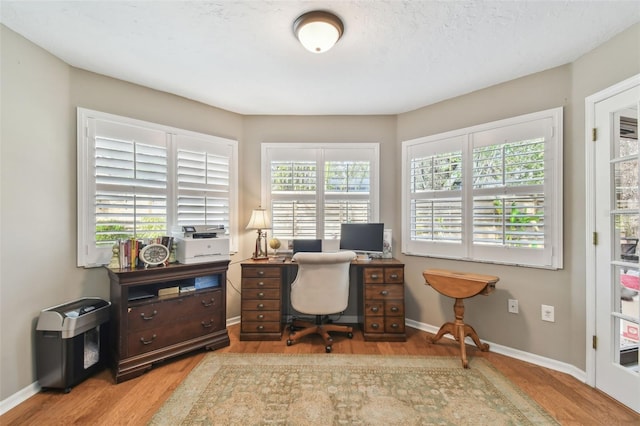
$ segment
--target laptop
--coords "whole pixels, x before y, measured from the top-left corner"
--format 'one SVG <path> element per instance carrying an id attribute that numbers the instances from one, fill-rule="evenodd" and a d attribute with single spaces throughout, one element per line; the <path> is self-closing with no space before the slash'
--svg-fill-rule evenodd
<path id="1" fill-rule="evenodd" d="M 296 254 L 298 252 L 322 252 L 322 239 L 294 239 L 292 249 L 293 247 L 293 254 Z"/>

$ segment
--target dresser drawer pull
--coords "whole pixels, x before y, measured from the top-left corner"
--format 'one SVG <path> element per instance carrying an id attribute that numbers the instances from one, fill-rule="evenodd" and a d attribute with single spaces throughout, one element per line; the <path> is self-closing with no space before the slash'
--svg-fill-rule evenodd
<path id="1" fill-rule="evenodd" d="M 257 325 L 257 329 L 258 331 L 262 331 L 264 330 L 264 326 L 263 325 L 259 325 L 258 327 Z"/>
<path id="2" fill-rule="evenodd" d="M 201 302 L 204 308 L 205 307 L 209 307 L 213 305 L 215 301 L 214 297 L 213 299 L 212 297 L 209 302 L 202 300 Z"/>
<path id="3" fill-rule="evenodd" d="M 206 322 L 202 321 L 201 324 L 203 328 L 211 328 L 213 325 L 213 320 L 210 320 L 209 323 L 204 323 Z"/>
<path id="4" fill-rule="evenodd" d="M 390 275 L 390 278 L 395 279 L 396 279 L 400 276 L 398 274 L 394 273 Z"/>
<path id="5" fill-rule="evenodd" d="M 261 292 L 257 294 L 257 297 L 261 299 L 265 297 L 265 294 L 262 292 Z"/>
<path id="6" fill-rule="evenodd" d="M 379 311 L 379 307 L 375 306 L 371 308 L 371 311 L 375 313 L 377 313 Z"/>
<path id="7" fill-rule="evenodd" d="M 258 276 L 262 276 L 266 273 L 262 270 L 258 270 L 260 271 L 257 271 L 257 274 Z"/>
<path id="8" fill-rule="evenodd" d="M 371 323 L 371 328 L 374 329 L 378 329 L 380 327 L 379 324 L 375 323 L 373 323 L 372 325 Z"/>
<path id="9" fill-rule="evenodd" d="M 383 290 L 379 293 L 383 296 L 386 296 L 390 293 L 386 290 Z"/>
<path id="10" fill-rule="evenodd" d="M 140 338 L 140 342 L 144 345 L 148 345 L 152 343 L 156 338 L 157 337 L 156 334 L 153 334 L 150 340 L 146 341 L 143 336 Z"/>
<path id="11" fill-rule="evenodd" d="M 371 278 L 374 279 L 378 279 L 378 275 L 376 274 L 371 274 Z"/>
<path id="12" fill-rule="evenodd" d="M 154 310 L 149 317 L 145 316 L 145 313 L 141 313 L 140 315 L 142 319 L 146 321 L 151 320 L 158 314 L 157 310 Z"/>
<path id="13" fill-rule="evenodd" d="M 391 328 L 395 329 L 399 328 L 399 325 L 397 323 L 393 323 L 391 326 Z"/>
<path id="14" fill-rule="evenodd" d="M 257 317 L 257 319 L 262 320 L 264 319 L 264 315 L 263 314 L 259 314 Z"/>
<path id="15" fill-rule="evenodd" d="M 264 304 L 261 303 L 257 305 L 258 310 L 259 309 L 263 309 L 264 308 Z"/>
<path id="16" fill-rule="evenodd" d="M 261 281 L 256 284 L 260 287 L 264 287 L 265 283 L 264 285 L 264 282 Z"/>
<path id="17" fill-rule="evenodd" d="M 394 306 L 395 307 L 391 307 L 391 312 L 396 313 L 399 311 L 399 308 Z"/>

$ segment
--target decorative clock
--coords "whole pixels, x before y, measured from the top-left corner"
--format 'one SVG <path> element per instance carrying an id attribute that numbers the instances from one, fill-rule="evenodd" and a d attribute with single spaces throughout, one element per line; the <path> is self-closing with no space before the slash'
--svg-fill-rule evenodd
<path id="1" fill-rule="evenodd" d="M 151 244 L 146 246 L 140 251 L 139 256 L 140 260 L 145 264 L 145 268 L 148 268 L 150 266 L 157 266 L 165 263 L 170 255 L 170 250 L 165 246 L 161 244 Z"/>

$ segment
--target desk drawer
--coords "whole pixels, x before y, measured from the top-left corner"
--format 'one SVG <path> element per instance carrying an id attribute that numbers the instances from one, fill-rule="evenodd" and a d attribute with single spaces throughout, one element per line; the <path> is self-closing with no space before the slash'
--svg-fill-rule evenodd
<path id="1" fill-rule="evenodd" d="M 403 268 L 385 268 L 384 274 L 386 283 L 402 283 L 404 282 L 404 278 L 403 274 L 404 270 Z"/>
<path id="2" fill-rule="evenodd" d="M 384 283 L 385 277 L 384 272 L 384 268 L 366 267 L 368 268 L 364 268 L 364 280 L 365 284 L 378 283 Z"/>
<path id="3" fill-rule="evenodd" d="M 365 287 L 365 300 L 380 299 L 384 300 L 399 299 L 403 299 L 404 295 L 404 286 L 395 284 L 388 285 L 384 284 L 366 284 Z"/>
<path id="4" fill-rule="evenodd" d="M 250 300 L 280 300 L 280 289 L 246 289 L 246 288 L 242 290 L 242 298 Z"/>
<path id="5" fill-rule="evenodd" d="M 243 313 L 246 311 L 280 311 L 280 300 L 248 300 L 243 297 L 241 304 L 241 309 Z"/>
<path id="6" fill-rule="evenodd" d="M 258 278 L 280 278 L 281 274 L 280 267 L 251 266 L 246 266 L 242 268 L 242 274 L 243 278 L 253 277 Z"/>
<path id="7" fill-rule="evenodd" d="M 241 324 L 241 333 L 281 333 L 281 325 L 280 321 L 270 322 L 248 321 L 243 320 Z"/>
<path id="8" fill-rule="evenodd" d="M 384 312 L 387 317 L 398 316 L 402 316 L 404 319 L 404 305 L 403 300 L 393 300 L 389 301 L 385 301 L 385 305 Z"/>
<path id="9" fill-rule="evenodd" d="M 251 288 L 254 289 L 271 288 L 275 288 L 279 289 L 281 285 L 281 280 L 278 278 L 242 278 L 242 288 L 245 289 Z"/>
<path id="10" fill-rule="evenodd" d="M 405 320 L 404 316 L 399 317 L 385 317 L 385 326 L 384 328 L 386 333 L 405 333 Z"/>
<path id="11" fill-rule="evenodd" d="M 251 311 L 247 310 L 242 312 L 242 322 L 280 322 L 280 315 L 279 311 Z"/>

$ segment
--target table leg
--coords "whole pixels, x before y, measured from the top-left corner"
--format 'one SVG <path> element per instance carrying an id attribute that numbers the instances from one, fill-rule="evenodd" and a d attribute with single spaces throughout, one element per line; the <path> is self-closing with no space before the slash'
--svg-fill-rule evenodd
<path id="1" fill-rule="evenodd" d="M 442 325 L 436 335 L 432 338 L 430 338 L 431 343 L 435 343 L 439 340 L 446 334 L 451 334 L 458 342 L 460 346 L 462 364 L 464 368 L 468 368 L 468 362 L 466 354 L 466 347 L 465 340 L 466 336 L 470 336 L 478 348 L 482 351 L 489 351 L 489 345 L 481 342 L 476 332 L 471 325 L 465 324 L 463 320 L 464 314 L 464 308 L 463 299 L 457 298 L 454 304 L 455 322 L 448 322 Z"/>

